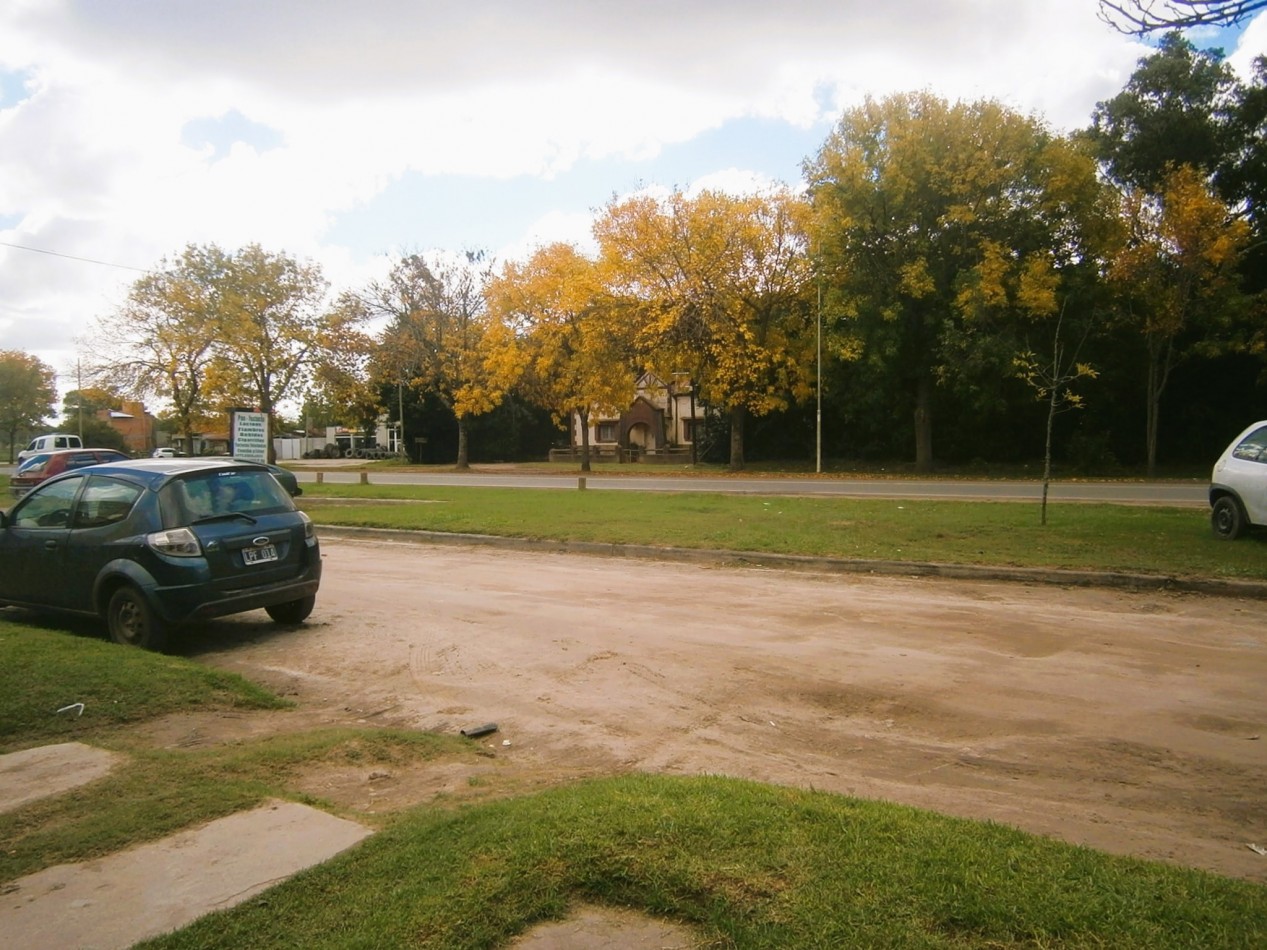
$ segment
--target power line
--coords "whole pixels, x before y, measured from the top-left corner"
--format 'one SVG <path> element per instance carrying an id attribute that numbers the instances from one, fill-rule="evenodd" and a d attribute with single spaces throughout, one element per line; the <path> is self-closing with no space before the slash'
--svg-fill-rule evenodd
<path id="1" fill-rule="evenodd" d="M 71 260 L 143 273 L 151 273 L 150 269 L 137 267 L 72 255 L 15 243 L 0 241 L 0 246 L 28 251 Z"/>

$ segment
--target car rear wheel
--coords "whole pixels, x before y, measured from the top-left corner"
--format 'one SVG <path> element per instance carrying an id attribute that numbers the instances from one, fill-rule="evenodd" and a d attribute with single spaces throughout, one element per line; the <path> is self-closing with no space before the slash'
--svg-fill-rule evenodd
<path id="1" fill-rule="evenodd" d="M 139 590 L 131 586 L 120 587 L 112 596 L 107 607 L 107 622 L 111 638 L 117 643 L 156 651 L 164 649 L 167 643 L 168 629 L 166 624 L 157 616 Z"/>
<path id="2" fill-rule="evenodd" d="M 272 620 L 280 624 L 298 624 L 304 621 L 311 613 L 315 605 L 315 594 L 297 600 L 266 607 L 266 611 Z"/>
<path id="3" fill-rule="evenodd" d="M 1215 501 L 1211 513 L 1211 526 L 1216 537 L 1222 540 L 1234 540 L 1244 535 L 1246 524 L 1246 517 L 1240 505 L 1236 499 L 1228 495 L 1224 495 Z"/>

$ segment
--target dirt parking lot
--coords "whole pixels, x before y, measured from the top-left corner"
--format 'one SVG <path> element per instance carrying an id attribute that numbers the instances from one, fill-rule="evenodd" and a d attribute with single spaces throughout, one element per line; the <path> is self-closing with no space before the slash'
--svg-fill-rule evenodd
<path id="1" fill-rule="evenodd" d="M 1249 845 L 1267 846 L 1267 645 L 1261 601 L 982 582 L 810 574 L 489 549 L 325 540 L 325 578 L 317 609 L 304 629 L 281 630 L 256 613 L 211 624 L 188 642 L 188 655 L 266 683 L 299 701 L 297 713 L 174 717 L 151 728 L 160 742 L 188 745 L 314 722 L 359 722 L 452 732 L 494 722 L 499 731 L 481 739 L 496 759 L 435 769 L 312 775 L 313 790 L 361 808 L 386 809 L 477 786 L 482 768 L 515 777 L 521 788 L 621 770 L 722 774 L 901 802 L 950 814 L 994 820 L 1096 848 L 1267 881 L 1267 859 Z"/>

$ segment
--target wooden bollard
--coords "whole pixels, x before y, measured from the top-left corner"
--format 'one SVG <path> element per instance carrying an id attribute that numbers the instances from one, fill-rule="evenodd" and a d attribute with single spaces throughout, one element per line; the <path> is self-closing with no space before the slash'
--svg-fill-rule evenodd
<path id="1" fill-rule="evenodd" d="M 586 478 L 582 476 L 583 477 L 578 477 L 578 490 L 586 490 Z"/>
<path id="2" fill-rule="evenodd" d="M 320 471 L 316 471 L 316 484 L 323 484 L 323 480 L 324 472 Z"/>
<path id="3" fill-rule="evenodd" d="M 367 470 L 360 470 L 360 485 L 368 485 L 369 483 Z"/>

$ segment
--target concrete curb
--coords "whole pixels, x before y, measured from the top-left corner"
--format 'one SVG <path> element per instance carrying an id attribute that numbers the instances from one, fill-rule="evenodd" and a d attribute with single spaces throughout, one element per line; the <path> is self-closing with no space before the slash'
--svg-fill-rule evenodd
<path id="1" fill-rule="evenodd" d="M 1217 596 L 1267 599 L 1267 583 L 1125 572 L 1105 572 L 866 559 L 850 559 L 710 549 L 690 549 L 634 544 L 515 538 L 475 534 L 328 525 L 317 524 L 320 537 L 398 543 L 487 546 L 519 551 L 565 553 L 779 570 L 952 578 L 1130 590 L 1159 590 Z"/>

